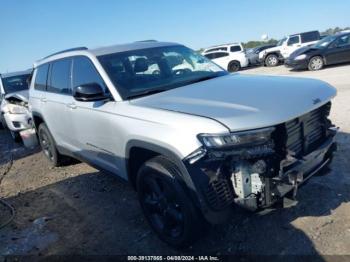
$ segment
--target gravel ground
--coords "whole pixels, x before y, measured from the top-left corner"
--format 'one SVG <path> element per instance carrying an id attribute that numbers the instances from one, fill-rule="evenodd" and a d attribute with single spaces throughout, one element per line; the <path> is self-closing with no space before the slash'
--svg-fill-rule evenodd
<path id="1" fill-rule="evenodd" d="M 160 241 L 150 230 L 141 213 L 135 192 L 126 184 L 112 177 L 81 163 L 59 168 L 50 168 L 39 150 L 27 150 L 11 141 L 10 135 L 5 130 L 0 130 L 0 197 L 14 206 L 16 210 L 16 216 L 10 225 L 0 230 L 0 254 L 64 255 L 73 254 L 113 255 L 118 254 L 162 255 L 189 254 L 240 254 L 244 253 L 272 255 L 279 254 L 323 255 L 350 254 L 350 180 L 349 176 L 350 134 L 350 123 L 349 119 L 350 107 L 350 64 L 326 69 L 318 72 L 292 72 L 281 66 L 274 68 L 257 68 L 241 71 L 245 74 L 258 74 L 281 75 L 318 78 L 328 82 L 338 89 L 338 95 L 334 102 L 331 118 L 341 128 L 338 136 L 339 148 L 328 174 L 311 179 L 298 193 L 299 204 L 293 208 L 272 210 L 264 213 L 252 213 L 241 210 L 237 210 L 235 215 L 228 224 L 214 227 L 199 241 L 191 247 L 180 252 L 169 247 Z M 11 215 L 0 204 L 0 224 Z"/>

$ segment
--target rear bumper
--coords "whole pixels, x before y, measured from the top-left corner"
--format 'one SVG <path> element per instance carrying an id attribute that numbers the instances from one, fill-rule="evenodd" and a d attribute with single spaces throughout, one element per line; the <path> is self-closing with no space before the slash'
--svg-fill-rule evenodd
<path id="1" fill-rule="evenodd" d="M 241 63 L 241 67 L 243 68 L 248 66 L 249 65 L 249 61 L 248 58 L 243 59 L 240 63 Z"/>

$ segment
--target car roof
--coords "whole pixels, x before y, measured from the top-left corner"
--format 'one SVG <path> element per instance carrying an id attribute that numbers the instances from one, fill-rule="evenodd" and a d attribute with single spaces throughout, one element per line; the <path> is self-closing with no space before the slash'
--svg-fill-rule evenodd
<path id="1" fill-rule="evenodd" d="M 12 72 L 8 73 L 0 74 L 1 78 L 11 77 L 16 76 L 28 74 L 31 74 L 32 70 L 33 69 L 26 69 L 28 70 L 20 71 Z"/>
<path id="2" fill-rule="evenodd" d="M 350 30 L 346 30 L 333 34 L 338 37 L 340 36 L 349 35 L 350 34 Z"/>
<path id="3" fill-rule="evenodd" d="M 213 48 L 222 47 L 228 46 L 237 45 L 241 46 L 243 44 L 239 43 L 226 43 L 228 44 L 223 44 L 219 45 L 211 46 L 207 48 L 205 48 L 206 50 L 209 49 Z"/>
<path id="4" fill-rule="evenodd" d="M 91 49 L 85 48 L 87 47 L 74 48 L 55 53 L 44 58 L 34 63 L 34 68 L 42 64 L 49 62 L 66 57 L 78 55 L 87 55 L 100 56 L 115 53 L 151 48 L 171 46 L 182 46 L 181 44 L 170 42 L 160 42 L 153 40 L 147 40 L 145 41 L 139 41 L 131 43 L 112 45 L 113 46 L 108 46 Z"/>
<path id="5" fill-rule="evenodd" d="M 306 34 L 309 33 L 317 33 L 315 32 L 319 33 L 319 31 L 315 30 L 314 31 L 310 31 L 298 33 L 292 34 L 288 36 L 290 37 L 300 35 Z"/>

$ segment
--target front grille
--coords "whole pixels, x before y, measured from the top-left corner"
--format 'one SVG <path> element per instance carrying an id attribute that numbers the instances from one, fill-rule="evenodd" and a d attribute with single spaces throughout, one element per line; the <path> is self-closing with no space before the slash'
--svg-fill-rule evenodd
<path id="1" fill-rule="evenodd" d="M 215 210 L 221 210 L 233 203 L 234 197 L 233 190 L 232 192 L 231 186 L 228 179 L 224 178 L 218 177 L 209 182 L 208 188 L 207 188 L 206 192 L 206 196 L 210 206 Z"/>
<path id="2" fill-rule="evenodd" d="M 329 103 L 298 118 L 292 120 L 285 123 L 286 132 L 287 134 L 286 149 L 292 152 L 295 156 L 299 157 L 305 155 L 306 155 L 314 150 L 324 142 L 326 138 L 326 127 L 327 117 L 329 114 L 331 105 Z"/>

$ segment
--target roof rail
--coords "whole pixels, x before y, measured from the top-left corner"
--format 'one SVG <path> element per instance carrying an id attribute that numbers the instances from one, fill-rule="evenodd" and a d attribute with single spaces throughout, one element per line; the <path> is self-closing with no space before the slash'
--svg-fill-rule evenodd
<path id="1" fill-rule="evenodd" d="M 137 42 L 159 42 L 157 40 L 149 39 L 150 40 L 146 40 L 136 41 Z"/>
<path id="2" fill-rule="evenodd" d="M 42 60 L 50 57 L 55 55 L 67 52 L 73 51 L 88 50 L 88 48 L 86 47 L 75 47 L 77 48 L 72 48 L 64 50 L 57 52 L 56 52 L 41 59 Z"/>

